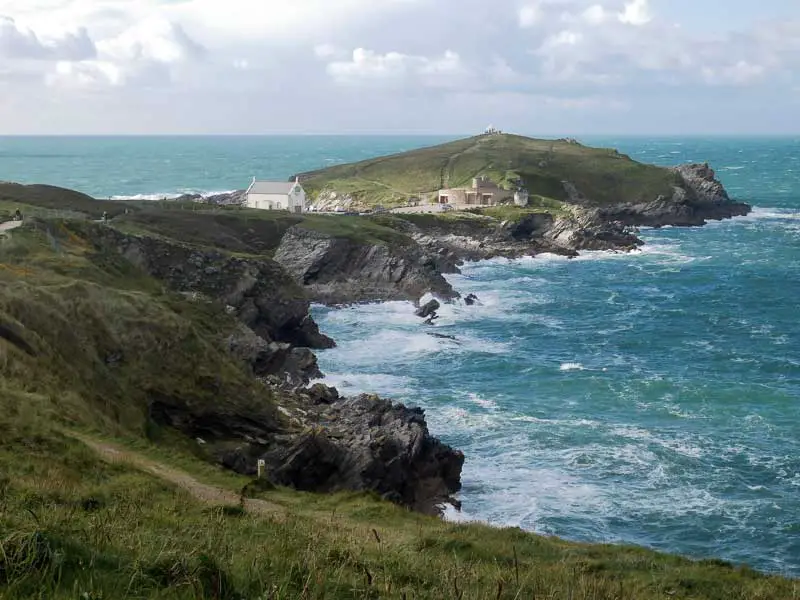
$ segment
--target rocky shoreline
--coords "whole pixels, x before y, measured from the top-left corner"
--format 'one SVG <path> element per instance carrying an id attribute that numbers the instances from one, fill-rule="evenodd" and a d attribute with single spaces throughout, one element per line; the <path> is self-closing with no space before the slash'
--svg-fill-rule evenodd
<path id="1" fill-rule="evenodd" d="M 279 232 L 271 257 L 233 255 L 225 251 L 151 235 L 124 233 L 118 228 L 87 225 L 85 232 L 99 250 L 115 252 L 190 301 L 219 303 L 237 322 L 223 343 L 262 383 L 282 414 L 279 424 L 213 409 L 200 413 L 172 399 L 160 397 L 151 401 L 150 417 L 160 425 L 176 428 L 195 440 L 208 458 L 240 473 L 254 476 L 258 461 L 265 461 L 268 484 L 288 486 L 307 491 L 370 490 L 407 508 L 438 515 L 444 504 L 459 505 L 453 497 L 459 490 L 464 455 L 429 434 L 422 409 L 411 409 L 374 396 L 341 398 L 336 390 L 320 384 L 307 387 L 312 380 L 322 377 L 313 350 L 330 348 L 336 343 L 320 332 L 309 312 L 310 301 L 332 305 L 395 300 L 418 301 L 428 293 L 439 299 L 420 308 L 417 314 L 428 323 L 434 322 L 439 304 L 461 297 L 443 276 L 469 261 L 550 253 L 572 256 L 583 250 L 631 251 L 644 244 L 636 235 L 636 226 L 695 225 L 749 213 L 750 206 L 733 202 L 708 165 L 685 165 L 674 170 L 681 183 L 670 198 L 660 197 L 645 203 L 595 207 L 572 185 L 576 203 L 568 214 L 531 213 L 515 221 L 502 222 L 478 215 L 465 219 L 402 219 L 389 214 L 372 217 L 375 222 L 398 233 L 387 241 L 344 236 L 298 224 Z M 222 205 L 241 202 L 241 193 L 198 200 Z"/>

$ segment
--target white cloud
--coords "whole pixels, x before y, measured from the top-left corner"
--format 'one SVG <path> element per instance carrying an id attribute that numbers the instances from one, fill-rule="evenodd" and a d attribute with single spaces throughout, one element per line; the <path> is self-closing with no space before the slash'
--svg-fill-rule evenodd
<path id="1" fill-rule="evenodd" d="M 466 75 L 467 71 L 457 53 L 447 50 L 443 55 L 433 58 L 409 55 L 397 52 L 390 52 L 382 54 L 361 47 L 353 51 L 351 59 L 347 61 L 336 61 L 328 64 L 327 72 L 337 83 L 344 84 L 371 83 L 381 83 L 389 85 L 423 83 L 432 87 L 446 87 L 455 80 Z"/>
<path id="2" fill-rule="evenodd" d="M 122 69 L 112 63 L 104 61 L 83 61 L 79 62 L 59 61 L 52 72 L 47 75 L 46 80 L 47 84 L 53 86 L 78 87 L 96 87 L 108 85 L 115 86 L 123 85 L 126 80 L 126 76 Z"/>
<path id="3" fill-rule="evenodd" d="M 649 23 L 652 19 L 650 14 L 648 0 L 632 0 L 625 5 L 623 10 L 619 15 L 619 20 L 623 23 L 635 26 L 640 26 Z"/>
<path id="4" fill-rule="evenodd" d="M 339 48 L 332 44 L 326 43 L 322 43 L 314 46 L 313 50 L 316 57 L 322 59 L 328 59 L 339 56 L 343 53 Z"/>
<path id="5" fill-rule="evenodd" d="M 116 36 L 96 43 L 98 59 L 71 62 L 61 61 L 46 78 L 47 84 L 85 87 L 89 86 L 158 85 L 169 83 L 172 75 L 171 69 L 201 58 L 205 52 L 204 48 L 189 38 L 181 26 L 163 19 L 151 18 L 142 21 L 123 31 Z M 246 61 L 234 61 L 234 68 L 247 68 Z"/>
<path id="6" fill-rule="evenodd" d="M 8 59 L 57 60 L 79 60 L 93 57 L 96 51 L 93 42 L 88 36 L 86 29 L 80 28 L 74 31 L 63 31 L 54 36 L 41 36 L 31 29 L 18 25 L 15 19 L 0 15 L 0 57 Z"/>
<path id="7" fill-rule="evenodd" d="M 605 22 L 608 16 L 606 11 L 602 5 L 594 4 L 585 9 L 582 14 L 583 19 L 590 24 L 595 25 L 599 25 Z"/>
<path id="8" fill-rule="evenodd" d="M 753 64 L 745 60 L 741 60 L 731 64 L 722 66 L 716 69 L 709 67 L 704 68 L 702 72 L 705 81 L 713 85 L 728 84 L 740 86 L 749 85 L 762 79 L 767 72 L 767 68 L 763 65 Z"/>
<path id="9" fill-rule="evenodd" d="M 519 26 L 523 28 L 529 28 L 535 26 L 541 22 L 544 15 L 541 7 L 537 4 L 530 4 L 522 7 L 519 11 L 518 16 Z"/>
<path id="10" fill-rule="evenodd" d="M 164 19 L 152 18 L 136 24 L 113 38 L 97 43 L 99 53 L 111 60 L 122 62 L 151 61 L 168 64 L 184 62 L 201 57 L 205 50 L 198 44 L 189 38 L 181 26 L 177 24 Z"/>
<path id="11" fill-rule="evenodd" d="M 119 122 L 147 127 L 174 123 L 153 106 L 182 105 L 185 111 L 178 115 L 187 127 L 244 123 L 250 132 L 257 120 L 274 118 L 276 123 L 305 123 L 329 113 L 331 122 L 344 122 L 341 114 L 352 106 L 361 106 L 348 122 L 379 122 L 384 106 L 425 121 L 430 113 L 416 109 L 429 93 L 439 94 L 432 105 L 454 95 L 471 98 L 440 115 L 446 123 L 474 110 L 480 125 L 500 118 L 483 115 L 482 102 L 501 110 L 504 97 L 519 107 L 519 118 L 526 119 L 524 98 L 535 98 L 538 109 L 581 111 L 599 110 L 603 97 L 635 107 L 658 97 L 678 99 L 715 94 L 727 103 L 725 86 L 740 86 L 766 95 L 800 86 L 800 21 L 787 12 L 786 19 L 734 32 L 723 29 L 721 15 L 699 8 L 686 16 L 695 26 L 682 28 L 664 18 L 669 0 L 401 0 L 323 0 L 79 0 L 0 0 L 0 76 L 6 96 L 0 106 L 0 127 L 43 122 L 24 99 L 36 96 L 44 83 L 66 90 L 53 105 L 66 123 L 84 122 L 86 90 L 99 89 L 120 108 Z M 148 118 L 125 118 L 126 109 L 134 110 L 133 91 L 147 87 Z M 300 80 L 304 94 L 277 94 Z M 227 115 L 218 107 L 238 107 Z"/>

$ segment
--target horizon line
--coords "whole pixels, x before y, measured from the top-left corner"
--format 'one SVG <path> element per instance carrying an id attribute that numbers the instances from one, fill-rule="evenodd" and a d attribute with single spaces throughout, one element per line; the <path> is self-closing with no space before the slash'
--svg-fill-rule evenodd
<path id="1" fill-rule="evenodd" d="M 283 137 L 450 137 L 465 138 L 478 136 L 483 133 L 447 132 L 345 132 L 306 132 L 286 133 L 269 132 L 265 133 L 26 133 L 0 134 L 0 140 L 12 138 L 136 138 L 159 137 L 184 138 L 221 138 L 225 137 L 252 138 Z M 702 133 L 630 133 L 612 132 L 590 133 L 527 133 L 502 131 L 507 134 L 535 138 L 594 137 L 614 137 L 637 138 L 647 137 L 672 138 L 787 138 L 800 137 L 800 132 Z"/>

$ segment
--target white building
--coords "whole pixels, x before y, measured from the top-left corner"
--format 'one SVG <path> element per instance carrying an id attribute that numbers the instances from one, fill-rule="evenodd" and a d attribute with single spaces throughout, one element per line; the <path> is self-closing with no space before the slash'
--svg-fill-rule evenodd
<path id="1" fill-rule="evenodd" d="M 269 210 L 287 210 L 293 213 L 301 213 L 305 211 L 306 199 L 306 194 L 297 177 L 294 182 L 260 181 L 254 178 L 246 193 L 246 201 L 245 205 L 249 208 Z"/>
<path id="2" fill-rule="evenodd" d="M 514 203 L 520 207 L 524 207 L 528 206 L 529 200 L 529 194 L 525 189 L 520 189 L 515 192 L 514 197 Z"/>

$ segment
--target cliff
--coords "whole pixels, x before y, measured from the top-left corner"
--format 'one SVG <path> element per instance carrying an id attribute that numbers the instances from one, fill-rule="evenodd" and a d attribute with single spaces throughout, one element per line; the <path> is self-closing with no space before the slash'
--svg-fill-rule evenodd
<path id="1" fill-rule="evenodd" d="M 394 300 L 407 300 L 416 301 L 429 291 L 444 299 L 451 299 L 459 296 L 441 274 L 449 267 L 439 256 L 429 253 L 409 239 L 400 244 L 377 244 L 338 237 L 296 226 L 285 233 L 274 257 L 305 289 L 310 298 L 317 302 L 329 304 Z"/>
<path id="2" fill-rule="evenodd" d="M 267 461 L 266 481 L 310 491 L 366 490 L 432 515 L 458 490 L 463 455 L 429 435 L 423 414 L 378 398 L 346 399 L 321 385 L 306 391 L 309 379 L 321 376 L 312 349 L 332 347 L 334 341 L 320 333 L 308 311 L 310 302 L 301 286 L 276 262 L 265 255 L 244 255 L 168 238 L 161 233 L 125 230 L 81 219 L 30 218 L 0 247 L 0 370 L 6 419 L 19 414 L 18 393 L 37 400 L 29 408 L 42 418 L 67 428 L 92 428 L 107 435 L 143 437 L 155 443 L 178 436 L 197 455 L 246 475 L 254 475 L 258 459 Z"/>
<path id="3" fill-rule="evenodd" d="M 796 582 L 716 560 L 695 561 L 627 546 L 581 544 L 478 524 L 452 524 L 417 513 L 437 513 L 459 488 L 464 456 L 431 436 L 422 412 L 373 396 L 341 398 L 333 388 L 297 382 L 313 370 L 311 349 L 331 344 L 309 317 L 304 275 L 320 272 L 328 284 L 356 293 L 358 279 L 375 268 L 383 290 L 395 281 L 408 296 L 440 280 L 411 263 L 394 271 L 379 269 L 385 262 L 436 256 L 438 270 L 455 269 L 455 260 L 491 253 L 588 243 L 616 230 L 590 216 L 524 214 L 464 217 L 471 220 L 319 219 L 231 210 L 189 210 L 181 206 L 120 204 L 110 226 L 91 222 L 96 207 L 70 204 L 71 194 L 48 188 L 46 198 L 13 185 L 14 199 L 0 200 L 0 217 L 20 207 L 27 220 L 0 242 L 0 574 L 0 597 L 104 598 L 478 598 L 567 597 L 600 599 L 674 597 L 692 599 L 795 598 Z M 287 259 L 308 233 L 324 250 L 289 274 L 274 258 Z M 297 366 L 288 365 L 286 353 L 304 350 Z M 336 279 L 336 269 L 348 269 L 356 261 L 347 278 Z M 264 461 L 265 476 L 254 478 L 259 459 Z"/>

